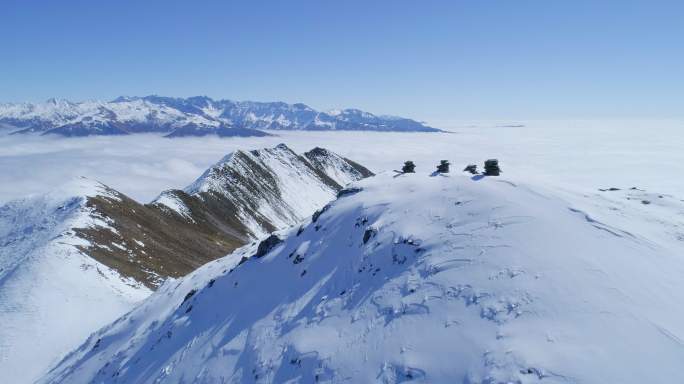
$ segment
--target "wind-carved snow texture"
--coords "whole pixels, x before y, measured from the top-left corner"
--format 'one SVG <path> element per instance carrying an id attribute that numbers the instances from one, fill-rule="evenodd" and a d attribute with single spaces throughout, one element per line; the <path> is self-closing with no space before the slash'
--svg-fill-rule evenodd
<path id="1" fill-rule="evenodd" d="M 223 258 L 210 263 L 182 279 L 168 282 L 135 310 L 97 332 L 39 382 L 44 383 L 198 383 L 365 382 L 494 383 L 634 383 L 683 381 L 684 333 L 681 280 L 684 262 L 676 252 L 654 246 L 640 234 L 624 237 L 618 228 L 603 226 L 548 190 L 519 183 L 503 183 L 494 178 L 438 177 L 411 174 L 395 177 L 385 174 L 355 183 L 356 193 L 343 195 L 304 226 L 277 233 L 282 242 L 272 241 L 259 258 L 252 258 L 260 244 L 250 244 Z"/>
<path id="2" fill-rule="evenodd" d="M 150 291 L 139 283 L 123 277 L 110 268 L 79 252 L 76 246 L 86 246 L 85 241 L 75 236 L 71 229 L 97 226 L 113 230 L 105 219 L 92 214 L 85 205 L 86 196 L 94 195 L 109 196 L 108 191 L 98 183 L 85 179 L 77 179 L 70 184 L 48 195 L 16 201 L 0 207 L 0 325 L 0 368 L 3 382 L 12 383 L 32 382 L 42 373 L 25 367 L 28 360 L 32 366 L 47 369 L 91 332 L 125 313 L 137 302 L 149 295 Z"/>
<path id="3" fill-rule="evenodd" d="M 627 227 L 636 222 L 640 223 L 640 231 L 646 236 L 653 247 L 663 247 L 670 248 L 679 253 L 684 245 L 684 199 L 668 194 L 645 190 L 638 187 L 610 187 L 608 188 L 601 188 L 594 194 L 584 195 L 582 200 L 577 198 L 575 210 L 580 211 L 580 207 L 584 210 L 593 212 L 589 219 L 602 222 L 608 220 L 622 226 Z M 617 231 L 613 229 L 617 236 L 635 236 L 629 231 Z"/>
<path id="4" fill-rule="evenodd" d="M 44 103 L 18 103 L 0 104 L 0 125 L 18 128 L 17 133 L 37 132 L 70 136 L 105 135 L 122 135 L 145 132 L 155 132 L 166 133 L 168 137 L 199 136 L 213 135 L 224 136 L 267 136 L 262 130 L 363 130 L 386 131 L 419 131 L 428 132 L 437 130 L 415 120 L 385 116 L 377 116 L 355 109 L 346 109 L 333 113 L 319 112 L 303 104 L 289 104 L 278 102 L 265 103 L 257 102 L 239 102 L 227 100 L 213 100 L 207 97 L 175 98 L 155 96 L 141 97 L 121 97 L 109 102 L 96 101 L 76 102 L 52 99 Z"/>

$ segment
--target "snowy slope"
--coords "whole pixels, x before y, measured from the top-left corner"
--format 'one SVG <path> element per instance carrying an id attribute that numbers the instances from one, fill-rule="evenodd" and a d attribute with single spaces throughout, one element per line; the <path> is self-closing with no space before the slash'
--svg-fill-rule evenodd
<path id="1" fill-rule="evenodd" d="M 3 383 L 29 383 L 67 352 L 79 344 L 89 333 L 128 311 L 151 292 L 136 282 L 123 278 L 116 272 L 81 253 L 76 247 L 85 245 L 84 241 L 76 237 L 72 231 L 73 227 L 108 227 L 108 222 L 94 215 L 85 205 L 86 196 L 107 194 L 99 184 L 85 179 L 78 179 L 67 186 L 48 195 L 16 201 L 0 207 L 0 325 L 0 368 Z"/>
<path id="2" fill-rule="evenodd" d="M 207 97 L 175 98 L 155 96 L 141 97 L 121 97 L 109 102 L 96 101 L 76 102 L 52 99 L 42 103 L 18 103 L 0 104 L 0 124 L 17 127 L 19 132 L 37 132 L 67 136 L 110 135 L 121 135 L 144 132 L 165 132 L 171 137 L 216 135 L 221 136 L 265 136 L 261 129 L 286 130 L 364 130 L 387 131 L 435 131 L 437 130 L 410 119 L 381 117 L 357 110 L 349 109 L 333 113 L 318 112 L 303 104 L 289 104 L 278 102 L 265 103 L 255 102 L 238 102 L 227 100 L 213 100 Z"/>
<path id="3" fill-rule="evenodd" d="M 430 177 L 414 173 L 394 178 L 383 175 L 355 183 L 364 190 L 341 197 L 306 226 L 279 233 L 284 241 L 265 252 L 265 246 L 250 245 L 203 267 L 181 280 L 168 282 L 138 308 L 92 336 L 39 382 L 46 383 L 308 382 L 553 383 L 635 383 L 684 381 L 684 322 L 682 279 L 684 263 L 681 255 L 652 241 L 651 234 L 632 222 L 629 230 L 605 224 L 540 186 L 519 184 L 506 178 Z M 625 207 L 626 212 L 639 217 L 639 210 Z"/>
<path id="4" fill-rule="evenodd" d="M 183 276 L 207 262 L 215 259 L 274 229 L 283 229 L 295 224 L 332 200 L 342 187 L 283 144 L 273 148 L 250 151 L 237 151 L 207 171 L 188 191 L 166 191 L 153 204 L 140 204 L 121 193 L 95 181 L 80 178 L 49 194 L 15 201 L 0 207 L 0 345 L 0 372 L 14 383 L 30 382 L 81 342 L 91 333 L 125 313 L 167 278 Z M 372 175 L 368 170 L 347 160 L 341 160 L 335 174 L 351 181 Z M 327 156 L 342 159 L 332 152 L 326 152 Z"/>

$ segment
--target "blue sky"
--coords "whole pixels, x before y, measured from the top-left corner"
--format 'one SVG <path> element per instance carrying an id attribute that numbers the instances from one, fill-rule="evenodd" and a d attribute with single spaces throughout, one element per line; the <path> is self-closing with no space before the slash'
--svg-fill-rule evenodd
<path id="1" fill-rule="evenodd" d="M 575 0 L 369 1 L 175 1 L 169 0 L 61 1 L 2 0 L 0 7 L 0 101 L 40 101 L 54 96 L 71 99 L 110 99 L 120 95 L 159 94 L 173 96 L 206 95 L 217 98 L 303 102 L 317 108 L 350 107 L 432 121 L 479 119 L 535 119 L 684 118 L 684 1 Z"/>

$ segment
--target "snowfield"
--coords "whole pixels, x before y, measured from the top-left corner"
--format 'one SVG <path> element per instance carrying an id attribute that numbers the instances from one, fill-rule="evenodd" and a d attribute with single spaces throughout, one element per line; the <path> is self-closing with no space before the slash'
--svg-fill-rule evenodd
<path id="1" fill-rule="evenodd" d="M 39 382 L 44 383 L 172 383 L 307 382 L 554 383 L 639 383 L 684 382 L 684 333 L 682 236 L 684 205 L 681 198 L 637 189 L 606 190 L 590 194 L 567 193 L 512 177 L 465 177 L 458 172 L 431 177 L 424 173 L 397 176 L 389 172 L 353 184 L 363 190 L 347 193 L 302 226 L 278 233 L 283 240 L 257 255 L 257 244 L 247 246 L 224 258 L 208 264 L 184 278 L 168 282 L 133 311 L 94 334 Z"/>

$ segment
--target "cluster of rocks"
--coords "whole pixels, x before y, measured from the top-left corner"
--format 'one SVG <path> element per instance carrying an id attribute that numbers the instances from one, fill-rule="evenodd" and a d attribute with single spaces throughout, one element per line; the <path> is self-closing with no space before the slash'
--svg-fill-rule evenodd
<path id="1" fill-rule="evenodd" d="M 477 165 L 473 164 L 468 164 L 463 170 L 463 172 L 468 172 L 474 175 L 480 174 L 479 173 L 479 171 L 477 169 Z"/>
<path id="2" fill-rule="evenodd" d="M 406 161 L 403 166 L 402 169 L 402 173 L 415 173 L 415 163 L 414 165 L 413 161 Z"/>
<path id="3" fill-rule="evenodd" d="M 491 176 L 499 176 L 501 171 L 498 164 L 498 160 L 496 159 L 490 159 L 485 161 L 484 168 L 485 170 L 484 175 Z"/>
<path id="4" fill-rule="evenodd" d="M 439 165 L 437 165 L 437 172 L 442 173 L 449 173 L 449 168 L 450 162 L 449 164 L 448 160 L 441 160 Z"/>
<path id="5" fill-rule="evenodd" d="M 502 171 L 499 166 L 498 159 L 487 159 L 484 164 L 484 170 L 483 175 L 490 176 L 499 176 Z M 415 173 L 415 162 L 408 160 L 410 161 L 405 161 L 401 171 L 394 171 L 400 174 L 409 173 Z M 437 167 L 436 173 L 449 173 L 450 164 L 448 160 L 441 160 Z M 480 174 L 476 164 L 468 164 L 463 170 L 463 172 L 468 172 L 474 175 Z"/>

